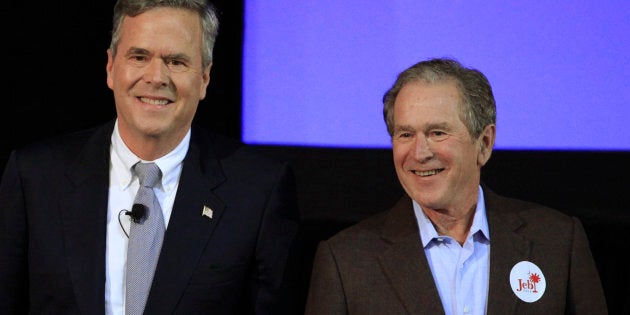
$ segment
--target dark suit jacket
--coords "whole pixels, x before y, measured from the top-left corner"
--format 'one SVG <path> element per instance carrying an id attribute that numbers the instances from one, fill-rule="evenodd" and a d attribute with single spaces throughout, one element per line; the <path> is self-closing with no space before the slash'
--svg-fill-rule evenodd
<path id="1" fill-rule="evenodd" d="M 607 314 L 605 298 L 586 235 L 580 222 L 576 219 L 536 204 L 500 197 L 484 186 L 484 191 L 491 242 L 489 288 L 486 314 L 582 314 L 586 315 Z M 405 196 L 389 211 L 378 214 L 342 231 L 328 240 L 320 243 L 316 253 L 306 309 L 306 314 L 445 314 L 421 242 L 411 199 Z M 523 302 L 514 294 L 510 285 L 510 272 L 513 266 L 520 261 L 534 262 L 542 271 L 546 280 L 546 291 L 538 301 L 531 303 Z"/>
<path id="2" fill-rule="evenodd" d="M 146 308 L 146 314 L 199 313 L 226 314 L 266 314 L 278 314 L 277 299 L 283 284 L 289 252 L 298 228 L 298 215 L 293 175 L 287 165 L 259 154 L 255 150 L 193 126 L 189 150 L 184 160 L 180 182 Z M 0 189 L 0 313 L 64 314 L 104 314 L 106 234 L 109 175 L 110 139 L 114 125 L 112 121 L 104 126 L 27 146 L 12 152 L 4 172 Z M 214 210 L 212 219 L 201 215 L 204 204 Z"/>

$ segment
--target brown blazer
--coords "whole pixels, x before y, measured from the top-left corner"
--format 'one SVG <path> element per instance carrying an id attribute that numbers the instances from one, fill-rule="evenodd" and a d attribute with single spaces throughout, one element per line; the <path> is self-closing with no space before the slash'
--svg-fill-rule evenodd
<path id="1" fill-rule="evenodd" d="M 585 232 L 579 220 L 552 209 L 533 203 L 502 197 L 484 187 L 484 191 L 491 242 L 489 287 L 487 309 L 487 314 L 582 314 L 586 315 L 607 314 L 607 307 L 601 283 Z M 378 214 L 340 232 L 328 240 L 320 242 L 316 252 L 305 314 L 445 314 L 420 239 L 411 199 L 405 195 L 392 209 Z M 546 280 L 546 290 L 540 299 L 531 303 L 520 300 L 513 292 L 510 283 L 510 272 L 513 266 L 520 261 L 531 261 L 541 269 Z"/>

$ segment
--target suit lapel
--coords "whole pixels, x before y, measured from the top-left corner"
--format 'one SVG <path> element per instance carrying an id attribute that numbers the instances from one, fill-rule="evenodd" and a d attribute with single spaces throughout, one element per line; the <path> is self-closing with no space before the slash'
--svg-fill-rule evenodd
<path id="1" fill-rule="evenodd" d="M 189 150 L 183 164 L 181 177 L 170 220 L 166 232 L 162 249 L 145 311 L 149 313 L 172 313 L 184 290 L 208 241 L 220 219 L 225 207 L 224 203 L 212 193 L 213 189 L 225 179 L 214 153 L 201 143 L 210 143 L 209 139 L 199 140 L 200 135 L 197 135 L 193 129 Z M 202 215 L 205 206 L 212 209 L 212 218 Z"/>
<path id="2" fill-rule="evenodd" d="M 484 186 L 484 196 L 488 221 L 490 229 L 491 255 L 490 253 L 490 272 L 488 302 L 488 314 L 515 314 L 518 301 L 518 299 L 513 292 L 510 283 L 510 273 L 513 266 L 520 261 L 527 260 L 530 255 L 530 242 L 515 232 L 524 222 L 512 211 L 509 203 L 502 198 L 495 194 L 488 188 Z"/>
<path id="3" fill-rule="evenodd" d="M 387 216 L 382 235 L 383 239 L 392 245 L 378 258 L 384 273 L 390 281 L 407 311 L 411 314 L 443 314 L 443 309 L 421 242 L 411 200 L 409 197 L 405 196 L 395 205 Z"/>
<path id="4" fill-rule="evenodd" d="M 86 143 L 81 152 L 67 170 L 67 182 L 55 183 L 68 188 L 59 199 L 59 212 L 62 224 L 65 249 L 67 254 L 68 268 L 74 288 L 77 304 L 82 313 L 89 314 L 103 313 L 104 307 L 106 234 L 109 172 L 109 149 L 111 133 L 113 129 L 113 121 L 97 130 Z"/>

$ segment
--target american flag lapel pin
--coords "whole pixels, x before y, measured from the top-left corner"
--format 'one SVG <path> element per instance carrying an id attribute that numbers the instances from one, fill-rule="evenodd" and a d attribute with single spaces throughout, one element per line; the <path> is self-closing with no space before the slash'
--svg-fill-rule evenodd
<path id="1" fill-rule="evenodd" d="M 202 212 L 202 216 L 205 216 L 209 218 L 210 219 L 212 219 L 213 215 L 213 210 L 209 207 L 204 205 Z"/>

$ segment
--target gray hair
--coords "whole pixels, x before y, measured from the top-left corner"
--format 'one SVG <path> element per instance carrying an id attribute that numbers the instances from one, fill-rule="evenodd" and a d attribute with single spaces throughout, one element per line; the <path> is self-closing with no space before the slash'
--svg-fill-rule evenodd
<path id="1" fill-rule="evenodd" d="M 190 10 L 195 12 L 200 16 L 202 31 L 202 64 L 204 68 L 212 63 L 213 49 L 218 31 L 219 23 L 215 7 L 210 3 L 205 0 L 118 0 L 114 7 L 112 36 L 110 46 L 113 55 L 116 55 L 116 50 L 120 39 L 122 22 L 125 16 L 133 17 L 152 9 L 165 7 L 172 8 L 180 8 Z"/>
<path id="2" fill-rule="evenodd" d="M 464 67 L 456 60 L 445 58 L 435 58 L 416 63 L 399 74 L 394 84 L 383 96 L 383 114 L 389 135 L 393 137 L 394 127 L 393 116 L 395 100 L 401 90 L 407 83 L 420 81 L 431 84 L 452 81 L 456 84 L 463 102 L 460 106 L 463 121 L 473 139 L 477 139 L 487 125 L 496 124 L 496 104 L 489 81 L 484 74 L 477 70 Z"/>

